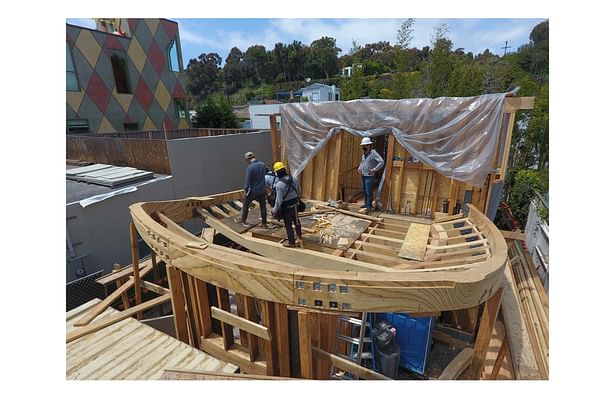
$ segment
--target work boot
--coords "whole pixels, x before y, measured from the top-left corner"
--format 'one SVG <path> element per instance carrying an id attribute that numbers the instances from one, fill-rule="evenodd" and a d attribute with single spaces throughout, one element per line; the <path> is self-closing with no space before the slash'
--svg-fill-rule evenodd
<path id="1" fill-rule="evenodd" d="M 289 248 L 293 247 L 292 248 L 296 247 L 296 243 L 291 243 L 287 241 L 286 240 L 283 244 L 284 247 L 289 247 Z"/>
<path id="2" fill-rule="evenodd" d="M 244 227 L 250 227 L 250 224 L 247 224 L 247 222 L 240 219 L 234 218 L 236 219 L 233 219 L 235 223 L 240 224 Z"/>

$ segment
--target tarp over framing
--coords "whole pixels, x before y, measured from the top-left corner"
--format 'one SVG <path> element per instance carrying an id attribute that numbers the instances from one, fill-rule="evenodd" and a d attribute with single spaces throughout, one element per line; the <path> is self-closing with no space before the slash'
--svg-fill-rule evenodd
<path id="1" fill-rule="evenodd" d="M 343 130 L 360 137 L 372 137 L 392 133 L 401 145 L 420 161 L 432 167 L 447 177 L 480 186 L 491 171 L 502 122 L 506 93 L 467 97 L 451 97 L 391 100 L 366 99 L 341 102 L 293 103 L 281 105 L 281 137 L 284 144 L 288 167 L 296 177 L 332 137 Z"/>

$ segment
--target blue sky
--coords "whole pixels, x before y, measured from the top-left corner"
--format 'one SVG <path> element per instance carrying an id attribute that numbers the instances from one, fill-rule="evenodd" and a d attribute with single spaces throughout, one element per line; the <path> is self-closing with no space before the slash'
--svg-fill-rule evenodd
<path id="1" fill-rule="evenodd" d="M 359 45 L 381 41 L 388 41 L 395 45 L 397 31 L 405 19 L 308 19 L 286 18 L 236 19 L 178 19 L 168 18 L 179 23 L 181 45 L 185 66 L 191 58 L 196 58 L 202 53 L 214 52 L 219 54 L 224 62 L 231 48 L 235 46 L 244 51 L 253 44 L 264 45 L 269 51 L 278 41 L 287 44 L 296 39 L 307 45 L 323 36 L 334 37 L 342 55 L 348 52 L 351 47 L 353 38 Z M 445 22 L 450 28 L 448 36 L 453 42 L 453 49 L 462 48 L 475 53 L 482 52 L 486 49 L 497 54 L 503 54 L 506 41 L 510 47 L 508 51 L 515 51 L 521 45 L 529 42 L 529 36 L 533 27 L 545 19 L 416 19 L 411 46 L 420 48 L 430 44 L 433 27 Z M 94 28 L 93 19 L 67 19 L 68 23 Z"/>

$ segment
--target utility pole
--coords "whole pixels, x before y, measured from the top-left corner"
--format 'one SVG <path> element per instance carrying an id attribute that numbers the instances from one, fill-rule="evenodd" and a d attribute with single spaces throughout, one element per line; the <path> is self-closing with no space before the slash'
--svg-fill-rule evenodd
<path id="1" fill-rule="evenodd" d="M 505 58 L 507 51 L 507 49 L 511 47 L 509 45 L 508 47 L 508 42 L 507 40 L 504 47 L 500 47 L 505 50 L 504 55 Z"/>

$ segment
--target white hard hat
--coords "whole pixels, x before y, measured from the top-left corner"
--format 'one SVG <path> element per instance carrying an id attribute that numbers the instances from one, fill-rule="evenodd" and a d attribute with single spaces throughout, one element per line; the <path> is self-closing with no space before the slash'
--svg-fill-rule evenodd
<path id="1" fill-rule="evenodd" d="M 370 138 L 368 137 L 364 137 L 362 140 L 360 145 L 362 146 L 365 145 L 371 145 L 373 144 Z"/>

